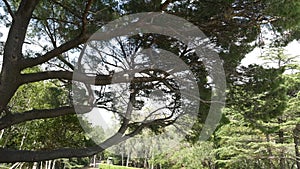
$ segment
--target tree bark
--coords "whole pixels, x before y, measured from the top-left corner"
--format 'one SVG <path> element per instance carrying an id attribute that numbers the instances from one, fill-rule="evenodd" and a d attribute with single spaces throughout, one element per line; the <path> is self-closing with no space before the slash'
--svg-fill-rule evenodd
<path id="1" fill-rule="evenodd" d="M 2 69 L 0 77 L 0 115 L 6 107 L 12 97 L 20 84 L 19 79 L 20 70 L 21 71 L 19 63 L 23 57 L 22 52 L 22 48 L 26 34 L 27 30 L 32 14 L 32 13 L 39 1 L 40 0 L 22 0 L 12 22 L 12 24 L 8 34 L 8 37 L 4 47 L 3 62 Z"/>

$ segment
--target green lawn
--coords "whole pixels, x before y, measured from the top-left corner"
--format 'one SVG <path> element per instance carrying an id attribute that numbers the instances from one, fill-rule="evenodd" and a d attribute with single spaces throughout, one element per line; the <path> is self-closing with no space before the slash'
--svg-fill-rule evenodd
<path id="1" fill-rule="evenodd" d="M 100 167 L 100 169 L 142 169 L 140 168 L 128 167 L 115 165 L 102 164 L 101 162 Z"/>

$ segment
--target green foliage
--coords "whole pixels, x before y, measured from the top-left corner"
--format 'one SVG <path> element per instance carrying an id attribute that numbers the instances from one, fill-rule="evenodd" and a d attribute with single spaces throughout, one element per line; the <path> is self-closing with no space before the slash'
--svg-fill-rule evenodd
<path id="1" fill-rule="evenodd" d="M 33 17 L 35 18 L 32 22 L 31 26 L 32 30 L 30 35 L 34 38 L 47 38 L 48 41 L 52 43 L 53 47 L 54 47 L 64 41 L 68 41 L 74 38 L 80 34 L 83 28 L 81 25 L 82 21 L 81 16 L 84 14 L 85 10 L 86 1 L 74 1 L 68 0 L 51 2 L 47 0 L 42 0 L 34 12 Z M 118 16 L 113 7 L 115 6 L 115 2 L 111 1 L 94 1 L 93 5 L 90 10 L 88 16 L 90 20 L 88 25 L 86 25 L 87 31 L 89 33 L 94 33 L 97 29 L 97 27 L 101 26 L 110 21 L 117 18 Z"/>
<path id="2" fill-rule="evenodd" d="M 211 142 L 201 142 L 194 145 L 193 145 L 186 143 L 181 144 L 180 147 L 177 147 L 169 152 L 166 152 L 155 156 L 150 162 L 155 164 L 153 165 L 157 166 L 161 166 L 162 168 L 181 169 L 182 167 L 190 169 L 201 169 L 212 168 L 214 165 L 215 158 L 214 157 L 214 153 L 213 146 Z"/>
<path id="3" fill-rule="evenodd" d="M 283 19 L 276 22 L 275 21 L 275 25 L 285 29 L 292 29 L 299 28 L 300 22 L 300 2 L 297 0 L 284 1 L 280 0 L 272 0 L 267 3 L 267 13 L 272 16 L 279 16 L 283 18 Z"/>
<path id="4" fill-rule="evenodd" d="M 267 68 L 267 69 L 260 66 L 255 65 L 251 65 L 247 68 L 242 67 L 240 71 L 240 76 L 236 77 L 234 84 L 231 87 L 229 95 L 233 100 L 228 101 L 230 105 L 242 112 L 246 119 L 252 121 L 259 120 L 263 120 L 267 121 L 271 119 L 276 117 L 282 113 L 286 106 L 286 89 L 282 83 L 283 81 L 282 75 L 285 69 Z M 239 98 L 238 100 L 235 98 Z"/>
<path id="5" fill-rule="evenodd" d="M 121 166 L 113 165 L 105 164 L 101 163 L 99 168 L 102 169 L 140 169 L 138 168 L 131 167 Z"/>
<path id="6" fill-rule="evenodd" d="M 3 147 L 18 149 L 39 150 L 47 150 L 65 147 L 84 147 L 93 144 L 86 136 L 80 125 L 76 115 L 68 115 L 55 118 L 36 120 L 14 125 L 4 131 L 0 144 Z M 62 83 L 54 79 L 53 81 L 37 82 L 24 85 L 19 88 L 9 103 L 12 112 L 19 112 L 28 111 L 34 109 L 50 109 L 69 105 L 69 86 L 61 88 Z M 30 73 L 40 71 L 40 68 L 37 67 L 25 70 L 22 73 Z"/>
<path id="7" fill-rule="evenodd" d="M 61 159 L 60 162 L 61 163 L 65 166 L 63 167 L 69 169 L 74 169 L 83 168 L 84 166 L 88 166 L 89 164 L 89 158 L 72 158 L 70 159 Z"/>
<path id="8" fill-rule="evenodd" d="M 67 88 L 59 88 L 60 83 L 58 82 L 60 81 L 54 80 L 56 81 L 42 82 L 38 82 L 27 84 L 20 86 L 18 90 L 16 91 L 14 96 L 11 100 L 9 104 L 9 107 L 11 107 L 11 111 L 14 112 L 18 112 L 27 111 L 33 109 L 43 109 L 56 108 L 62 105 L 64 105 L 68 104 L 68 93 Z M 23 71 L 24 74 L 29 73 L 33 73 L 41 71 L 42 70 L 38 67 L 34 67 L 34 68 L 27 69 Z"/>
<path id="9" fill-rule="evenodd" d="M 221 126 L 215 134 L 216 156 L 217 158 L 216 163 L 219 167 L 230 168 L 279 168 L 279 166 L 283 166 L 290 168 L 293 162 L 294 151 L 293 130 L 299 122 L 299 100 L 298 95 L 299 89 L 299 73 L 295 74 L 291 74 L 283 75 L 284 67 L 274 68 L 265 68 L 257 66 L 250 66 L 249 68 L 243 69 L 240 73 L 240 78 L 237 78 L 229 93 L 231 98 L 236 99 L 229 102 L 224 112 L 225 116 L 229 119 L 230 123 Z"/>

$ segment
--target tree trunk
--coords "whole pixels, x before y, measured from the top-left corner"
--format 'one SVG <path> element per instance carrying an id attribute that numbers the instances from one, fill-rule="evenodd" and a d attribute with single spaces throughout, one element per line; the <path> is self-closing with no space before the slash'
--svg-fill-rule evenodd
<path id="1" fill-rule="evenodd" d="M 285 150 L 281 149 L 280 154 L 280 163 L 279 163 L 280 165 L 280 169 L 285 169 L 285 162 L 284 155 L 284 151 Z M 279 130 L 278 135 L 279 139 L 279 143 L 282 144 L 284 143 L 284 134 L 283 130 Z M 283 121 L 281 117 L 278 118 L 278 122 L 280 125 Z"/>
<path id="2" fill-rule="evenodd" d="M 96 153 L 93 157 L 93 167 L 96 167 Z"/>
<path id="3" fill-rule="evenodd" d="M 2 138 L 5 130 L 3 128 L 1 131 L 0 137 L 0 141 Z"/>
<path id="4" fill-rule="evenodd" d="M 28 131 L 25 131 L 22 138 L 19 149 L 22 150 L 23 145 L 26 138 L 27 132 Z M 26 130 L 26 129 L 25 128 L 25 130 Z"/>
<path id="5" fill-rule="evenodd" d="M 32 169 L 37 169 L 38 163 L 36 162 L 34 162 Z"/>
<path id="6" fill-rule="evenodd" d="M 48 165 L 47 169 L 51 169 L 52 164 L 52 160 L 50 160 L 48 161 Z"/>
<path id="7" fill-rule="evenodd" d="M 272 162 L 272 155 L 273 157 L 272 151 L 270 146 L 268 146 L 267 149 L 269 156 L 269 165 L 270 169 L 274 169 L 274 166 Z M 269 134 L 266 134 L 266 139 L 268 143 L 270 143 L 270 139 Z"/>
<path id="8" fill-rule="evenodd" d="M 130 166 L 129 165 L 130 157 L 130 152 L 129 150 L 127 156 L 126 167 Z"/>
<path id="9" fill-rule="evenodd" d="M 24 164 L 26 164 L 24 162 L 20 164 L 19 168 L 22 169 Z"/>
<path id="10" fill-rule="evenodd" d="M 124 152 L 121 152 L 121 165 L 124 166 Z"/>
<path id="11" fill-rule="evenodd" d="M 143 168 L 148 168 L 147 163 L 147 158 L 146 149 L 145 151 L 144 162 L 143 166 L 145 167 Z"/>
<path id="12" fill-rule="evenodd" d="M 297 124 L 293 132 L 294 138 L 295 149 L 296 163 L 297 169 L 300 169 L 300 157 L 299 146 L 300 130 L 300 124 Z"/>
<path id="13" fill-rule="evenodd" d="M 16 168 L 19 164 L 19 162 L 16 163 L 12 165 L 14 166 L 10 167 L 10 169 Z"/>
<path id="14" fill-rule="evenodd" d="M 55 169 L 56 160 L 53 160 L 52 165 L 52 169 Z"/>
<path id="15" fill-rule="evenodd" d="M 11 131 L 13 127 L 11 127 L 7 130 L 9 131 L 5 131 L 8 132 L 8 135 L 5 140 L 3 146 L 2 144 L 2 148 L 5 148 L 7 144 L 11 137 L 12 133 Z"/>
<path id="16" fill-rule="evenodd" d="M 154 154 L 152 150 L 151 155 L 151 159 L 153 160 L 154 158 Z M 151 165 L 151 169 L 154 169 L 154 163 L 152 160 Z"/>
<path id="17" fill-rule="evenodd" d="M 3 63 L 0 78 L 0 116 L 2 111 L 6 109 L 9 102 L 21 83 L 20 82 L 20 77 L 21 65 L 17 64 L 22 60 L 23 55 L 22 54 L 23 41 L 24 42 L 28 26 L 31 19 L 32 13 L 39 1 L 40 0 L 25 0 L 21 1 L 18 9 L 14 16 L 12 24 L 9 31 L 7 40 L 4 47 L 3 59 Z"/>

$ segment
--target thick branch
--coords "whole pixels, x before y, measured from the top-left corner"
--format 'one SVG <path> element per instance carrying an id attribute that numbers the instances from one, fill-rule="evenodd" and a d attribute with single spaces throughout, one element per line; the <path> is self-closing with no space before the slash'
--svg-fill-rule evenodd
<path id="1" fill-rule="evenodd" d="M 54 150 L 44 151 L 34 151 L 20 150 L 0 149 L 0 163 L 4 163 L 23 162 L 29 162 L 42 161 L 60 158 L 82 157 L 92 156 L 93 155 L 104 150 L 103 148 L 99 147 L 91 147 L 87 148 L 83 148 L 79 149 L 71 148 L 67 148 Z"/>
<path id="2" fill-rule="evenodd" d="M 23 84 L 40 81 L 51 79 L 59 79 L 72 80 L 82 82 L 87 84 L 102 85 L 108 85 L 114 83 L 126 83 L 132 82 L 130 83 L 147 82 L 156 81 L 160 81 L 164 78 L 152 77 L 136 77 L 129 81 L 126 76 L 123 76 L 124 73 L 120 72 L 119 73 L 115 73 L 114 76 L 108 75 L 93 75 L 95 76 L 88 75 L 81 73 L 76 73 L 73 77 L 73 72 L 65 71 L 49 71 L 45 72 L 41 72 L 29 74 L 23 74 L 21 75 L 22 83 Z"/>
<path id="3" fill-rule="evenodd" d="M 53 150 L 45 151 L 38 151 L 18 150 L 4 149 L 0 149 L 0 163 L 25 162 L 29 162 L 42 161 L 56 159 L 61 158 L 82 157 L 86 157 L 91 156 L 100 152 L 101 152 L 110 147 L 128 139 L 130 137 L 122 137 L 122 135 L 118 133 L 117 133 L 112 136 L 103 142 L 98 146 L 83 148 L 79 149 L 71 148 L 66 148 Z"/>
<path id="4" fill-rule="evenodd" d="M 74 48 L 83 43 L 89 38 L 89 34 L 82 34 L 77 37 L 69 41 L 54 49 L 50 51 L 43 55 L 36 58 L 31 58 L 22 60 L 21 67 L 21 69 L 25 69 L 26 68 L 31 67 L 44 63 L 57 56 L 73 48 Z"/>
<path id="5" fill-rule="evenodd" d="M 38 119 L 52 118 L 55 117 L 62 116 L 70 114 L 75 114 L 75 112 L 74 107 L 66 106 L 67 107 L 62 107 L 54 109 L 52 109 L 32 110 L 21 113 L 8 114 L 0 119 L 0 130 L 8 127 L 12 125 L 21 123 L 22 122 Z M 87 107 L 82 107 L 82 112 L 80 113 L 86 113 L 90 111 L 91 109 L 92 108 L 85 106 Z"/>
<path id="6" fill-rule="evenodd" d="M 92 0 L 89 0 L 86 6 L 85 12 L 84 12 L 82 20 L 83 20 L 82 27 L 83 27 L 80 35 L 71 40 L 52 50 L 43 55 L 36 58 L 32 58 L 23 60 L 21 66 L 22 64 L 21 69 L 25 69 L 26 68 L 35 66 L 46 62 L 53 58 L 58 56 L 63 53 L 73 48 L 74 48 L 83 43 L 89 38 L 90 34 L 86 33 L 87 19 L 88 10 L 89 10 L 92 4 Z M 56 3 L 59 3 L 55 1 L 53 1 Z"/>
<path id="7" fill-rule="evenodd" d="M 126 137 L 132 137 L 140 133 L 143 129 L 148 127 L 156 125 L 155 126 L 165 127 L 173 124 L 174 124 L 178 118 L 177 116 L 174 120 L 170 119 L 170 117 L 166 117 L 166 118 L 157 119 L 146 122 L 147 121 L 139 122 L 134 122 L 129 124 L 128 126 L 134 126 L 138 124 L 141 124 L 136 127 L 135 128 L 134 130 L 129 133 L 124 136 Z"/>

